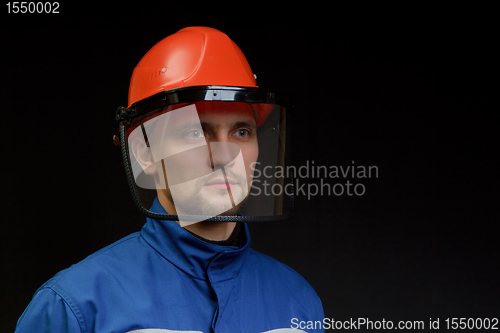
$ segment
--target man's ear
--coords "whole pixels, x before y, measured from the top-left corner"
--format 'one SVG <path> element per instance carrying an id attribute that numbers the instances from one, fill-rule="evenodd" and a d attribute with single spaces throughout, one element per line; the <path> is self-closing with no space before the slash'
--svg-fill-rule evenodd
<path id="1" fill-rule="evenodd" d="M 144 140 L 139 140 L 135 139 L 131 145 L 134 156 L 142 168 L 144 170 L 145 174 L 153 176 L 157 174 L 157 168 L 155 164 L 152 159 L 152 155 L 150 149 L 146 144 Z"/>

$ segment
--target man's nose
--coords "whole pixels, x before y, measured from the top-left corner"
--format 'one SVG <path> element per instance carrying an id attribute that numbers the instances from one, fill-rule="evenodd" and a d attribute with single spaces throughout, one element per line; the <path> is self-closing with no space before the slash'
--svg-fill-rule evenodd
<path id="1" fill-rule="evenodd" d="M 240 149 L 237 144 L 225 141 L 214 141 L 208 143 L 210 148 L 211 157 L 214 169 L 218 169 L 224 167 L 232 166 L 234 164 L 235 160 L 239 153 Z"/>

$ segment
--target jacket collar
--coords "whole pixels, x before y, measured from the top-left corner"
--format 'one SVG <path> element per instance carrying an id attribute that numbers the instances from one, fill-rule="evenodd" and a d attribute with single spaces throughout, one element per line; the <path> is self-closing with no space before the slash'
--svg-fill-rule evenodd
<path id="1" fill-rule="evenodd" d="M 187 274 L 195 278 L 205 280 L 209 279 L 212 283 L 226 280 L 234 278 L 238 275 L 250 246 L 250 238 L 248 226 L 244 223 L 244 230 L 239 247 L 233 246 L 225 246 L 213 244 L 204 241 L 197 238 L 179 225 L 176 221 L 162 220 L 158 220 L 147 217 L 147 221 L 141 231 L 141 235 L 147 243 L 157 251 L 162 257 Z M 156 198 L 150 210 L 157 213 L 167 214 L 167 213 Z"/>

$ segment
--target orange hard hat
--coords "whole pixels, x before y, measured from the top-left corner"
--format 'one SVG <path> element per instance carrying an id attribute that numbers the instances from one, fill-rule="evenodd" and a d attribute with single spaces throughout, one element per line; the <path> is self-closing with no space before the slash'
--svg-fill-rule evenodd
<path id="1" fill-rule="evenodd" d="M 129 109 L 135 104 L 157 94 L 181 88 L 205 86 L 228 87 L 241 87 L 258 88 L 255 77 L 246 58 L 238 46 L 225 34 L 219 30 L 207 27 L 187 27 L 161 40 L 147 52 L 134 69 L 129 86 L 128 105 Z M 264 103 L 255 103 L 254 107 L 257 124 L 259 127 L 267 118 L 272 109 L 271 105 Z"/>
<path id="2" fill-rule="evenodd" d="M 227 35 L 216 29 L 205 27 L 187 27 L 163 39 L 150 49 L 141 60 L 133 71 L 129 89 L 128 102 L 129 107 L 134 103 L 160 92 L 177 88 L 192 86 L 206 86 L 210 85 L 229 86 L 257 87 L 254 75 L 244 55 L 240 49 Z"/>

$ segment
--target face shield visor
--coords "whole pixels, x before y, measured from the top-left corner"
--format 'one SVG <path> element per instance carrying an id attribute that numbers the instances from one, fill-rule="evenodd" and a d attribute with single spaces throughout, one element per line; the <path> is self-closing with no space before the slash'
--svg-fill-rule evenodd
<path id="1" fill-rule="evenodd" d="M 183 226 L 202 221 L 238 221 L 243 222 L 283 220 L 291 214 L 293 199 L 293 181 L 287 171 L 289 154 L 286 148 L 287 138 L 287 98 L 284 94 L 256 88 L 206 86 L 184 88 L 160 93 L 133 105 L 127 109 L 119 108 L 117 115 L 120 125 L 120 139 L 127 178 L 134 201 L 141 211 L 149 217 L 165 220 L 177 220 Z M 160 214 L 149 209 L 156 197 L 168 214 Z"/>

